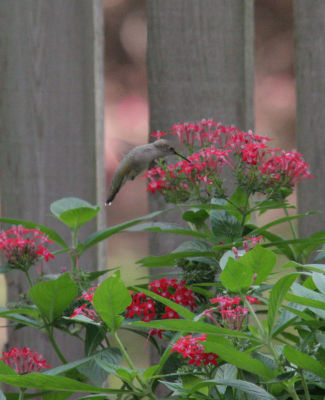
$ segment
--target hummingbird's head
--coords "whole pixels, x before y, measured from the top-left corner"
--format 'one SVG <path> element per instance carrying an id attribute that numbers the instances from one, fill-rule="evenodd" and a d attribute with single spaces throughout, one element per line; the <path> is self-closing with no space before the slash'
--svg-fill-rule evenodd
<path id="1" fill-rule="evenodd" d="M 189 160 L 185 157 L 176 151 L 174 147 L 165 139 L 160 139 L 153 142 L 153 143 L 155 147 L 165 155 L 174 154 L 175 154 L 188 161 L 189 163 Z"/>

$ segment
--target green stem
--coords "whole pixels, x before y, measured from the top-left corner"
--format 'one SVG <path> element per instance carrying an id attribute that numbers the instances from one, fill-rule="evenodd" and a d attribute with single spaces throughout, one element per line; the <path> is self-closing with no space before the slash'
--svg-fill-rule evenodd
<path id="1" fill-rule="evenodd" d="M 298 239 L 298 233 L 294 224 L 292 220 L 289 220 L 289 225 L 294 239 Z M 287 208 L 285 206 L 284 209 L 283 207 L 284 211 L 284 212 L 287 217 L 290 217 L 290 215 Z"/>
<path id="2" fill-rule="evenodd" d="M 301 377 L 302 384 L 304 389 L 305 397 L 306 400 L 311 400 L 311 398 L 309 392 L 307 383 L 303 374 L 303 370 L 301 369 L 298 370 L 298 371 Z"/>
<path id="3" fill-rule="evenodd" d="M 67 364 L 68 362 L 62 353 L 57 344 L 54 338 L 53 331 L 53 329 L 49 328 L 47 329 L 48 333 L 48 336 L 51 343 L 60 360 L 61 360 L 63 364 Z"/>
<path id="4" fill-rule="evenodd" d="M 29 274 L 28 270 L 26 268 L 25 273 L 25 274 L 27 278 L 28 282 L 31 288 L 33 285 L 33 283 Z"/>
<path id="5" fill-rule="evenodd" d="M 26 389 L 20 388 L 19 391 L 19 396 L 18 400 L 24 400 L 24 394 Z"/>
<path id="6" fill-rule="evenodd" d="M 115 333 L 114 331 L 113 335 L 128 365 L 132 370 L 136 371 L 136 368 L 128 354 L 123 344 L 119 338 L 116 331 Z M 138 373 L 137 373 L 136 377 L 138 381 L 143 388 L 146 388 L 146 384 L 145 383 L 141 378 Z"/>
<path id="7" fill-rule="evenodd" d="M 300 400 L 293 386 L 289 386 L 291 387 L 287 387 L 287 389 L 288 393 L 292 396 L 293 400 Z"/>

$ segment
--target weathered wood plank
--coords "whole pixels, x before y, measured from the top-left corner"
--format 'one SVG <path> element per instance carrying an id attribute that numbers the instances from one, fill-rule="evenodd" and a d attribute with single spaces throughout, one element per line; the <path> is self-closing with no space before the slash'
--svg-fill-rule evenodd
<path id="1" fill-rule="evenodd" d="M 253 44 L 254 31 L 253 24 L 253 0 L 241 0 L 152 0 L 147 3 L 148 27 L 148 82 L 150 109 L 150 131 L 167 129 L 174 123 L 188 121 L 197 121 L 203 118 L 213 118 L 226 124 L 235 124 L 242 129 L 253 128 L 254 121 L 253 106 Z M 171 235 L 165 236 L 153 234 L 150 240 L 150 252 L 156 254 L 164 253 L 174 248 L 179 239 Z M 150 210 L 164 207 L 164 201 L 156 195 L 150 197 Z M 170 217 L 173 221 L 175 216 Z"/>
<path id="2" fill-rule="evenodd" d="M 103 29 L 101 0 L 23 0 L 1 0 L 0 5 L 0 151 L 2 215 L 36 221 L 59 229 L 64 237 L 70 241 L 68 231 L 49 216 L 49 206 L 52 201 L 69 196 L 79 197 L 95 204 L 104 204 L 105 188 L 103 109 L 104 88 L 103 71 Z M 9 345 L 33 346 L 55 365 L 56 358 L 49 354 L 49 345 L 42 335 L 36 335 L 34 331 L 25 329 L 10 333 Z M 8 301 L 16 301 L 20 293 L 26 289 L 25 279 L 17 274 L 9 274 L 8 279 Z M 86 269 L 94 269 L 105 262 L 105 250 L 91 250 L 81 262 Z M 83 356 L 79 345 L 60 336 L 60 345 L 69 360 Z M 83 236 L 105 224 L 104 210 L 97 220 L 82 231 Z M 61 259 L 51 264 L 51 272 L 57 271 L 70 265 Z"/>
<path id="3" fill-rule="evenodd" d="M 304 212 L 314 210 L 322 211 L 322 213 L 299 221 L 299 230 L 301 235 L 305 236 L 324 229 L 325 225 L 325 188 L 323 179 L 325 168 L 325 142 L 324 138 L 325 126 L 325 75 L 324 71 L 325 59 L 325 2 L 321 0 L 312 0 L 307 2 L 303 0 L 294 0 L 295 42 L 295 68 L 297 87 L 297 118 L 296 131 L 298 150 L 304 154 L 306 161 L 310 164 L 311 170 L 317 179 L 310 179 L 299 184 L 298 191 L 298 212 Z"/>

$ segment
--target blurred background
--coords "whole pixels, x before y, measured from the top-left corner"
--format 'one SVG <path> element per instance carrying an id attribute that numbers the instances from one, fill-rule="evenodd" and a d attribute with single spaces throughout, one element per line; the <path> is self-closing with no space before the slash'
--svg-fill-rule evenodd
<path id="1" fill-rule="evenodd" d="M 114 172 L 122 156 L 130 149 L 130 145 L 144 144 L 148 139 L 148 125 L 149 113 L 147 99 L 146 64 L 146 23 L 145 0 L 103 0 L 105 24 L 105 63 L 106 85 L 106 138 L 105 142 L 107 177 L 108 188 Z M 292 0 L 255 0 L 255 129 L 257 134 L 274 138 L 272 147 L 281 147 L 287 150 L 295 149 L 295 97 L 293 19 L 293 11 Z M 109 266 L 121 268 L 123 277 L 127 280 L 133 281 L 136 270 L 133 263 L 147 253 L 147 241 L 146 234 L 125 234 L 113 236 L 108 242 Z M 121 190 L 112 206 L 107 209 L 108 226 L 147 214 L 147 200 L 145 178 L 138 177 L 135 181 L 127 183 Z M 218 115 L 212 115 L 215 120 L 220 120 Z M 202 118 L 211 117 L 202 114 Z M 295 202 L 294 195 L 290 201 Z"/>

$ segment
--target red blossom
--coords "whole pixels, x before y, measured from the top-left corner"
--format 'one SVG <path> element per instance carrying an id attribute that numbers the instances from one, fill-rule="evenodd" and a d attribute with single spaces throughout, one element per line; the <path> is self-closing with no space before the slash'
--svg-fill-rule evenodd
<path id="1" fill-rule="evenodd" d="M 246 298 L 249 302 L 251 304 L 252 304 L 256 303 L 261 304 L 261 303 L 256 297 L 247 295 Z"/>
<path id="2" fill-rule="evenodd" d="M 100 317 L 94 309 L 93 302 L 93 297 L 98 286 L 96 286 L 89 288 L 88 291 L 76 299 L 78 300 L 82 299 L 88 302 L 90 302 L 84 304 L 79 307 L 75 308 L 73 314 L 69 317 L 72 318 L 78 315 L 83 315 L 96 322 L 100 322 Z"/>
<path id="3" fill-rule="evenodd" d="M 42 359 L 42 355 L 35 352 L 26 347 L 22 349 L 11 347 L 11 350 L 8 352 L 3 352 L 1 360 L 10 367 L 14 367 L 15 371 L 20 374 L 24 374 L 34 372 L 38 372 L 42 368 L 51 368 L 51 366 L 47 365 L 46 360 Z"/>
<path id="4" fill-rule="evenodd" d="M 304 179 L 313 178 L 314 176 L 310 173 L 309 169 L 309 165 L 304 161 L 302 155 L 299 153 L 294 151 L 290 152 L 286 152 L 279 149 L 269 150 L 271 157 L 260 166 L 259 169 L 261 173 L 270 176 L 270 178 L 279 180 L 282 176 L 285 182 L 287 180 L 290 185 L 294 185 L 298 183 Z M 280 156 L 276 154 L 280 152 Z"/>
<path id="5" fill-rule="evenodd" d="M 206 342 L 206 334 L 202 334 L 201 336 L 197 337 L 193 337 L 192 335 L 188 335 L 179 339 L 172 347 L 172 352 L 177 352 L 183 355 L 183 358 L 189 358 L 188 365 L 195 364 L 201 366 L 203 362 L 204 365 L 211 364 L 217 366 L 218 364 L 217 359 L 219 356 L 213 353 L 205 353 L 204 348 L 201 342 Z"/>
<path id="6" fill-rule="evenodd" d="M 42 257 L 47 261 L 51 258 L 56 258 L 46 247 L 42 246 L 46 243 L 52 243 L 45 234 L 38 229 L 27 229 L 22 226 L 18 226 L 0 233 L 0 251 L 2 251 L 7 259 L 8 265 L 13 268 L 28 269 Z"/>

